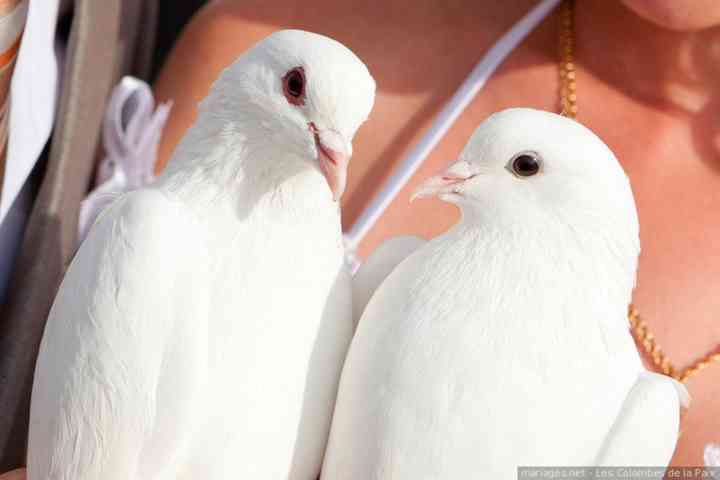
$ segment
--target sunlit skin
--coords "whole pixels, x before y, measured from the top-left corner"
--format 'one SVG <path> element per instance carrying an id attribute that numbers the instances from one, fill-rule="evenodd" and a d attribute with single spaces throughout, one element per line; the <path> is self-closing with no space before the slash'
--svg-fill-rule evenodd
<path id="1" fill-rule="evenodd" d="M 25 469 L 19 469 L 0 475 L 0 480 L 26 480 L 26 474 Z"/>
<path id="2" fill-rule="evenodd" d="M 720 3 L 715 0 L 577 0 L 578 119 L 599 134 L 616 153 L 631 178 L 640 215 L 642 251 L 635 303 L 671 359 L 682 368 L 720 343 L 720 161 Z M 357 135 L 343 207 L 346 227 L 351 225 L 390 172 L 431 123 L 432 118 L 492 42 L 534 4 L 536 0 L 452 0 L 445 2 L 426 0 L 386 0 L 382 2 L 219 0 L 207 7 L 188 25 L 155 86 L 160 99 L 176 102 L 160 148 L 160 168 L 194 117 L 196 105 L 220 70 L 251 45 L 278 28 L 296 27 L 329 35 L 346 44 L 366 62 L 379 84 L 375 110 Z M 511 55 L 389 209 L 359 249 L 364 256 L 386 238 L 403 233 L 434 237 L 457 220 L 456 208 L 435 200 L 408 201 L 413 188 L 454 160 L 477 124 L 492 112 L 516 105 L 556 111 L 558 102 L 557 21 L 551 16 Z M 682 434 L 673 464 L 701 465 L 704 444 L 720 441 L 720 364 L 712 366 L 687 384 L 694 400 L 682 423 Z"/>

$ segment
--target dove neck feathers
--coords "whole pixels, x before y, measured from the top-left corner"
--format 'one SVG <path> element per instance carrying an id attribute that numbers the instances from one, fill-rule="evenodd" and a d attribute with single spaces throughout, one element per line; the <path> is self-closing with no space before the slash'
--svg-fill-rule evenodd
<path id="1" fill-rule="evenodd" d="M 576 299 L 609 307 L 623 309 L 618 316 L 606 320 L 624 320 L 627 306 L 630 302 L 632 290 L 635 284 L 639 243 L 631 242 L 627 245 L 617 238 L 607 234 L 607 229 L 578 227 L 552 218 L 527 218 L 523 221 L 499 222 L 500 217 L 470 209 L 462 208 L 462 220 L 446 234 L 460 246 L 456 251 L 469 251 L 472 258 L 464 259 L 491 269 L 495 266 L 507 265 L 499 275 L 504 276 L 514 269 L 521 278 L 553 279 L 559 285 L 566 285 L 571 291 L 562 292 L 561 296 L 573 295 Z M 549 286 L 538 284 L 538 288 L 542 289 Z"/>
<path id="2" fill-rule="evenodd" d="M 185 197 L 201 208 L 211 208 L 217 200 L 228 199 L 239 204 L 257 204 L 260 198 L 270 199 L 277 204 L 295 209 L 308 210 L 323 208 L 338 209 L 337 203 L 333 202 L 331 193 L 321 173 L 313 166 L 311 161 L 302 157 L 302 149 L 281 141 L 273 132 L 272 125 L 259 121 L 246 112 L 239 113 L 235 110 L 232 117 L 222 108 L 209 108 L 205 104 L 201 109 L 197 120 L 181 141 L 162 175 L 158 180 L 180 197 Z"/>

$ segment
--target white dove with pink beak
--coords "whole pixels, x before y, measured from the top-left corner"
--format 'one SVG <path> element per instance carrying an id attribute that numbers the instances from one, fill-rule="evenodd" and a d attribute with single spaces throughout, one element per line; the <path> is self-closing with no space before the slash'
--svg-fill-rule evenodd
<path id="1" fill-rule="evenodd" d="M 222 73 L 201 105 L 198 118 L 180 143 L 163 174 L 153 183 L 116 199 L 98 218 L 68 269 L 48 319 L 35 374 L 31 407 L 28 467 L 28 480 L 317 479 L 328 435 L 340 371 L 353 330 L 350 277 L 345 267 L 338 198 L 343 192 L 353 136 L 373 107 L 375 84 L 365 65 L 342 44 L 321 35 L 289 30 L 277 32 L 256 45 Z"/>
<path id="2" fill-rule="evenodd" d="M 495 113 L 479 126 L 456 163 L 421 186 L 417 196 L 434 196 L 457 205 L 463 216 L 450 230 L 424 244 L 407 237 L 378 249 L 358 273 L 366 298 L 373 282 L 379 285 L 365 307 L 344 365 L 323 472 L 323 480 L 458 479 L 520 479 L 519 466 L 668 466 L 678 438 L 680 405 L 689 401 L 686 389 L 674 379 L 645 371 L 629 330 L 627 311 L 635 281 L 640 246 L 638 221 L 629 180 L 609 148 L 589 130 L 571 119 L 531 109 L 517 108 Z"/>

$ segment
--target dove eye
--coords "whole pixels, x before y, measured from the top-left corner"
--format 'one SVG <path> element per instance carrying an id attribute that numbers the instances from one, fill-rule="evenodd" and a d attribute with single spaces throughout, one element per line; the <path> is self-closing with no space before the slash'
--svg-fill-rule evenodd
<path id="1" fill-rule="evenodd" d="M 296 67 L 285 74 L 283 78 L 283 88 L 285 96 L 289 103 L 296 105 L 304 105 L 305 89 L 305 77 L 303 67 Z"/>
<path id="2" fill-rule="evenodd" d="M 523 152 L 513 157 L 509 164 L 509 169 L 516 177 L 528 177 L 536 175 L 540 171 L 542 163 L 538 154 L 534 152 Z"/>

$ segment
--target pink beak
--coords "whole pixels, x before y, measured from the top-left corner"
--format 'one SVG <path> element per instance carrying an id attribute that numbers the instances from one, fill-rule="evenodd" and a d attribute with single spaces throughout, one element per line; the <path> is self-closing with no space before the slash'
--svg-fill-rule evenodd
<path id="1" fill-rule="evenodd" d="M 347 170 L 352 152 L 352 147 L 339 133 L 334 130 L 320 130 L 311 123 L 310 130 L 314 133 L 316 145 L 318 153 L 318 160 L 320 168 L 324 176 L 333 195 L 333 200 L 338 201 L 341 197 L 346 187 L 347 175 Z"/>
<path id="2" fill-rule="evenodd" d="M 466 161 L 458 161 L 450 166 L 447 170 L 439 175 L 430 178 L 417 187 L 411 197 L 411 202 L 417 198 L 423 198 L 431 196 L 439 196 L 445 194 L 455 194 L 462 195 L 460 185 L 478 175 Z"/>

